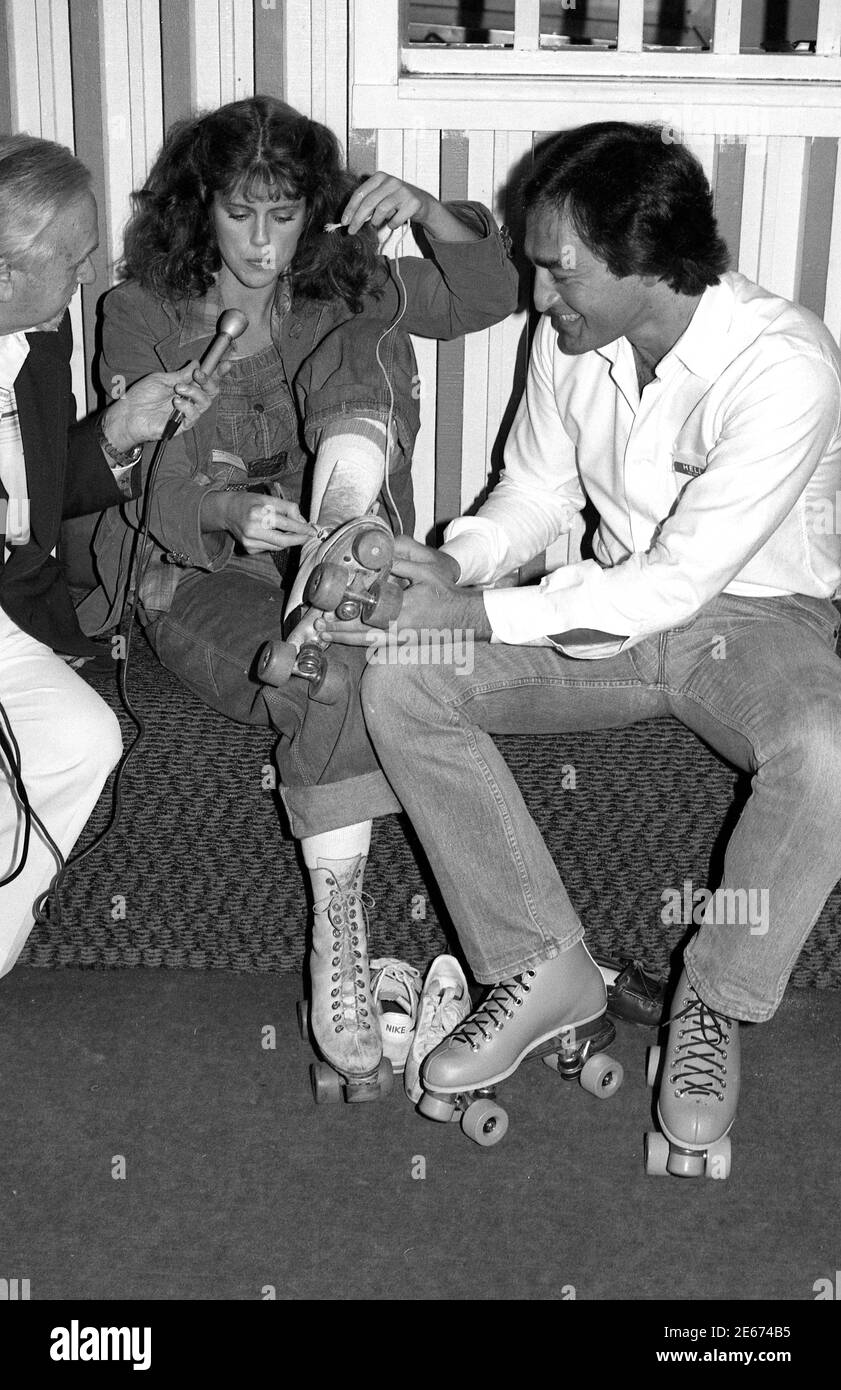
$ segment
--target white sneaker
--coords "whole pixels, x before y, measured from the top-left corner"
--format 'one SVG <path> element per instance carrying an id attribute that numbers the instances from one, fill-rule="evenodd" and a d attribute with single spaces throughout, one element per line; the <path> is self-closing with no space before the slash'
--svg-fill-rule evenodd
<path id="1" fill-rule="evenodd" d="M 405 1065 L 404 1087 L 409 1098 L 415 1103 L 419 1102 L 423 1094 L 419 1073 L 424 1058 L 448 1036 L 471 1011 L 472 1005 L 466 980 L 459 962 L 451 955 L 441 954 L 434 960 L 428 970 L 420 1000 L 416 1030 Z"/>
<path id="2" fill-rule="evenodd" d="M 403 1073 L 409 1051 L 414 1037 L 422 979 L 420 972 L 405 962 L 392 958 L 381 958 L 370 962 L 372 994 L 378 1013 L 382 1037 L 383 1055 L 391 1061 L 393 1072 L 399 1075 Z"/>

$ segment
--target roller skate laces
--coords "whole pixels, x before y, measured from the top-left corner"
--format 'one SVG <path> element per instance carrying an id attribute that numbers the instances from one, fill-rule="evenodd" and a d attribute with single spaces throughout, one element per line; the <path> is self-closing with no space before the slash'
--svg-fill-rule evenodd
<path id="1" fill-rule="evenodd" d="M 678 1101 L 696 1098 L 713 1099 L 721 1104 L 725 1101 L 728 1049 L 735 1024 L 733 1020 L 707 1007 L 690 985 L 681 1002 L 683 1007 L 671 1017 L 671 1027 L 678 1025 L 673 1051 L 667 1060 L 668 1069 L 666 1079 Z"/>
<path id="2" fill-rule="evenodd" d="M 423 1092 L 419 1074 L 421 1064 L 425 1057 L 459 1026 L 470 1012 L 471 1004 L 467 983 L 459 962 L 452 956 L 444 954 L 437 957 L 429 968 L 421 995 L 416 1029 L 406 1062 L 404 1074 L 404 1087 L 407 1095 L 415 1103 L 419 1102 Z"/>
<path id="3" fill-rule="evenodd" d="M 375 1019 L 367 955 L 367 933 L 369 909 L 374 905 L 373 897 L 357 888 L 359 873 L 344 885 L 329 871 L 325 881 L 330 893 L 329 899 L 315 903 L 315 913 L 325 913 L 330 926 L 331 939 L 330 960 L 330 1008 L 333 1030 L 338 1035 L 347 1029 L 364 1033 L 371 1032 L 375 1024 Z"/>
<path id="4" fill-rule="evenodd" d="M 371 984 L 373 1001 L 378 1013 L 383 1045 L 383 1055 L 390 1060 L 395 1074 L 402 1074 L 414 1038 L 421 987 L 421 973 L 407 963 L 394 958 L 383 958 L 371 961 Z"/>
<path id="5" fill-rule="evenodd" d="M 483 1042 L 489 1042 L 493 1036 L 504 1028 L 506 1022 L 514 1018 L 516 1009 L 521 1007 L 531 989 L 530 981 L 534 979 L 535 971 L 529 970 L 495 986 L 479 1007 L 452 1033 L 452 1042 L 469 1046 L 474 1053 L 479 1052 Z"/>

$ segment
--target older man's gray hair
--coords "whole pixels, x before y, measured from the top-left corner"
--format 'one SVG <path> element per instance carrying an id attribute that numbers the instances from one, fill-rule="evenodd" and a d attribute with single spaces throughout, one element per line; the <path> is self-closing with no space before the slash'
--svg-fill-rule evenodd
<path id="1" fill-rule="evenodd" d="M 0 260 L 27 270 L 45 261 L 51 253 L 51 238 L 42 236 L 58 214 L 90 190 L 91 176 L 87 168 L 64 146 L 26 134 L 0 137 Z"/>

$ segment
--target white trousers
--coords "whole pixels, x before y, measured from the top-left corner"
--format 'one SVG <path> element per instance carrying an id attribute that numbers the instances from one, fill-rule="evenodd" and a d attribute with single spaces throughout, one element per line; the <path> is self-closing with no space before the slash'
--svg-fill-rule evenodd
<path id="1" fill-rule="evenodd" d="M 118 720 L 99 695 L 46 646 L 26 634 L 0 608 L 0 701 L 19 745 L 22 777 L 28 798 L 65 857 L 69 855 L 122 751 L 122 740 Z M 13 881 L 0 887 L 0 978 L 12 968 L 32 928 L 34 902 L 48 886 L 58 867 L 53 853 L 33 821 L 25 867 Z M 0 752 L 0 878 L 5 878 L 19 863 L 23 844 L 24 816 L 6 754 Z"/>

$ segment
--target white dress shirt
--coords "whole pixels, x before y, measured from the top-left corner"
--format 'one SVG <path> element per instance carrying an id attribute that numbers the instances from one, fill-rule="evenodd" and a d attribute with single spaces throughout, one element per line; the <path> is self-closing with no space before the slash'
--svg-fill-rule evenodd
<path id="1" fill-rule="evenodd" d="M 28 489 L 24 454 L 18 418 L 14 385 L 21 368 L 29 353 L 29 345 L 24 332 L 0 335 L 0 476 L 8 501 L 4 501 L 4 512 L 0 520 L 0 529 L 4 537 L 4 554 L 9 555 L 10 543 L 23 544 L 29 539 L 29 512 Z"/>
<path id="2" fill-rule="evenodd" d="M 549 318 L 543 316 L 536 331 L 525 391 L 507 443 L 503 478 L 475 517 L 458 518 L 446 530 L 444 549 L 459 562 L 461 584 L 490 585 L 574 527 L 587 494 L 600 515 L 592 560 L 568 564 L 532 587 L 486 590 L 484 601 L 495 640 L 521 645 L 550 642 L 581 658 L 612 655 L 647 636 L 677 626 L 720 592 L 752 597 L 796 593 L 830 597 L 841 584 L 841 354 L 817 316 L 765 291 L 735 272 L 705 291 L 684 334 L 657 365 L 655 378 L 640 395 L 631 345 L 625 338 L 577 357 L 562 354 Z M 615 640 L 579 645 L 562 641 L 562 633 L 584 628 L 615 635 Z"/>

